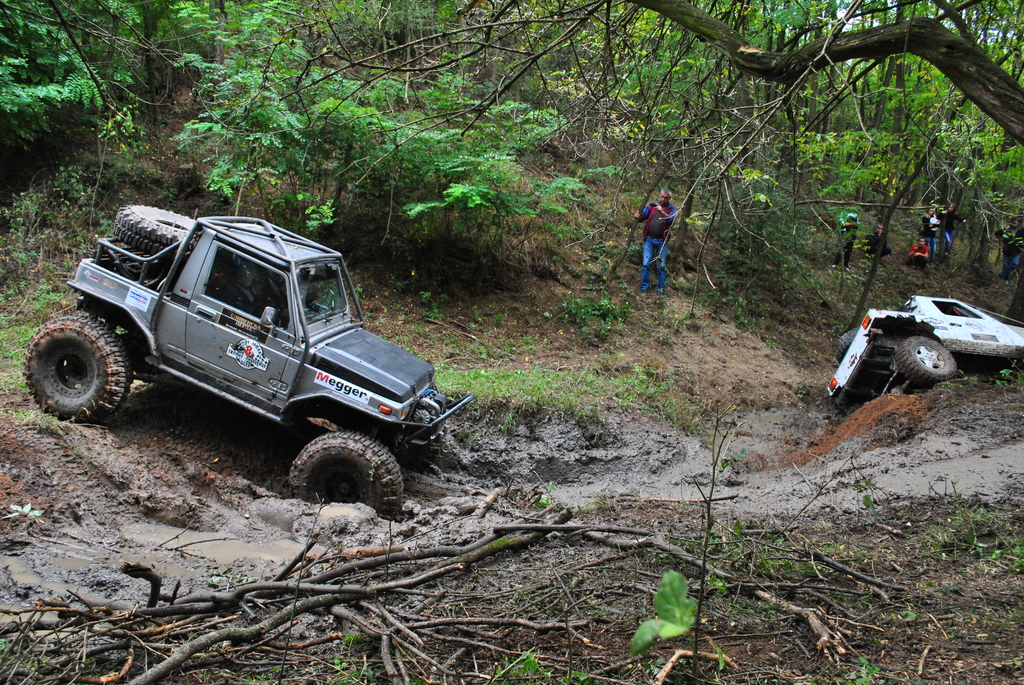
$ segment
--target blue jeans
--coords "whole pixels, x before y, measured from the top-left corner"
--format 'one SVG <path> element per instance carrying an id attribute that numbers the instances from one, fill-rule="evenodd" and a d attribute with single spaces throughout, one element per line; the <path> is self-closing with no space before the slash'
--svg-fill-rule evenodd
<path id="1" fill-rule="evenodd" d="M 947 257 L 950 253 L 951 245 L 954 237 L 954 229 L 947 229 L 944 231 L 945 249 L 945 254 Z"/>
<path id="2" fill-rule="evenodd" d="M 999 273 L 999 277 L 1003 280 L 1008 282 L 1012 273 L 1018 268 L 1021 259 L 1021 255 L 1017 255 L 1011 256 L 1007 255 L 1003 255 L 1003 270 Z"/>
<path id="3" fill-rule="evenodd" d="M 937 237 L 926 237 L 925 240 L 927 245 L 929 249 L 929 262 L 933 262 L 935 254 L 937 247 Z"/>
<path id="4" fill-rule="evenodd" d="M 649 272 L 651 263 L 656 255 L 663 255 L 664 240 L 660 239 L 656 239 L 648 237 L 643 244 L 641 279 L 641 291 L 647 291 L 649 288 Z M 664 290 L 667 273 L 663 258 L 657 262 L 658 276 L 657 290 L 661 291 Z"/>

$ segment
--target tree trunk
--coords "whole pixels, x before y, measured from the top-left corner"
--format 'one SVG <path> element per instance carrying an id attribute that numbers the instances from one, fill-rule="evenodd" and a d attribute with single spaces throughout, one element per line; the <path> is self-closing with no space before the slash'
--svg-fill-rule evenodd
<path id="1" fill-rule="evenodd" d="M 674 277 L 680 275 L 686 279 L 685 264 L 686 260 L 685 247 L 691 233 L 688 220 L 692 213 L 695 187 L 690 177 L 685 180 L 687 191 L 677 210 L 677 217 L 673 225 L 673 235 L 668 253 L 676 255 L 672 260 L 670 269 Z"/>
<path id="2" fill-rule="evenodd" d="M 215 63 L 219 65 L 224 65 L 224 42 L 221 36 L 224 33 L 227 20 L 227 16 L 225 0 L 214 0 L 214 14 L 218 27 L 218 32 L 215 44 Z"/>
<path id="3" fill-rule="evenodd" d="M 1006 315 L 1010 319 L 1012 324 L 1018 326 L 1024 326 L 1024 278 L 1021 278 L 1018 272 L 1017 284 L 1012 301 Z"/>
<path id="4" fill-rule="evenodd" d="M 859 322 L 865 310 L 865 306 L 875 279 L 880 261 L 882 257 L 883 247 L 887 245 L 890 223 L 896 209 L 909 191 L 924 168 L 931 148 L 935 141 L 935 137 L 929 140 L 925 150 L 922 154 L 915 167 L 908 176 L 903 186 L 894 193 L 889 204 L 884 211 L 881 221 L 883 228 L 878 247 L 875 254 L 859 300 L 847 329 L 855 328 Z"/>

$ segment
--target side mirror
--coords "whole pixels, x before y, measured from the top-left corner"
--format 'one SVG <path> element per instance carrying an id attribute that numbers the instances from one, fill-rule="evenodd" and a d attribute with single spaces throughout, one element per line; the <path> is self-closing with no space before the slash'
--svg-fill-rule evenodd
<path id="1" fill-rule="evenodd" d="M 264 310 L 260 319 L 261 324 L 265 325 L 272 326 L 275 318 L 277 314 L 277 309 L 271 306 L 267 306 Z"/>

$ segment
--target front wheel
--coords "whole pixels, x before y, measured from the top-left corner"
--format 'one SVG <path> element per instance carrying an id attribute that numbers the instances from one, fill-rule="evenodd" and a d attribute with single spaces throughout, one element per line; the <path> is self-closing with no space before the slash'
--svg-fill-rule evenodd
<path id="1" fill-rule="evenodd" d="M 403 493 L 403 481 L 400 467 L 391 452 L 379 442 L 355 431 L 338 431 L 325 434 L 313 440 L 299 454 L 291 468 L 290 480 L 295 496 L 313 502 L 363 503 L 377 511 L 381 516 L 392 517 L 400 511 Z"/>
<path id="2" fill-rule="evenodd" d="M 952 354 L 942 345 L 933 339 L 922 336 L 913 336 L 899 341 L 896 346 L 895 355 L 898 369 L 908 378 L 911 388 L 922 389 L 929 388 L 940 382 L 951 380 L 956 376 L 957 364 Z"/>
<path id="3" fill-rule="evenodd" d="M 128 395 L 132 377 L 129 356 L 125 347 L 110 326 L 101 320 L 90 317 L 71 316 L 54 319 L 44 324 L 30 341 L 25 359 L 25 374 L 29 391 L 45 411 L 55 414 L 60 418 L 99 421 L 113 414 Z"/>

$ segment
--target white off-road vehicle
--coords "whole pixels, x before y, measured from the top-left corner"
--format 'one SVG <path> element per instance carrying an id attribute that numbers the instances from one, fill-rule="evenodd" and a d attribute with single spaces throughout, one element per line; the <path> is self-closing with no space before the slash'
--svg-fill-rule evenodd
<path id="1" fill-rule="evenodd" d="M 846 332 L 836 343 L 836 356 L 839 366 L 828 386 L 829 396 L 835 400 L 872 398 L 887 393 L 900 393 L 926 389 L 956 376 L 959 365 L 976 365 L 980 362 L 1004 362 L 1024 358 L 1024 328 L 1005 324 L 974 306 L 954 299 L 914 296 L 898 311 L 870 309 L 859 327 Z"/>

